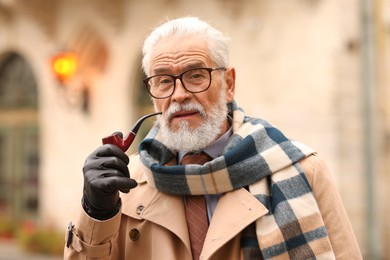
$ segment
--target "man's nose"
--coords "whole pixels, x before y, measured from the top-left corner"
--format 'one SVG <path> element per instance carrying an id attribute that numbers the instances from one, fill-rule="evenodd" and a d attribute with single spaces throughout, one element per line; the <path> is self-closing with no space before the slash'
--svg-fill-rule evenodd
<path id="1" fill-rule="evenodd" d="M 178 77 L 175 82 L 175 87 L 174 92 L 171 98 L 180 103 L 187 99 L 188 99 L 191 97 L 191 93 L 186 90 L 183 85 L 181 80 Z"/>

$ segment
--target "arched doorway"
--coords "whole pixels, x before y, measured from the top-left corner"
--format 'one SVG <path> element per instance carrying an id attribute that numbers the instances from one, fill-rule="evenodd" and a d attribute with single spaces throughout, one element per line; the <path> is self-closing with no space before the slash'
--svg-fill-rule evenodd
<path id="1" fill-rule="evenodd" d="M 22 56 L 14 52 L 10 52 L 0 56 L 0 212 L 15 219 L 28 218 L 33 218 L 37 216 L 38 206 L 39 148 L 38 108 L 37 85 L 31 67 Z"/>

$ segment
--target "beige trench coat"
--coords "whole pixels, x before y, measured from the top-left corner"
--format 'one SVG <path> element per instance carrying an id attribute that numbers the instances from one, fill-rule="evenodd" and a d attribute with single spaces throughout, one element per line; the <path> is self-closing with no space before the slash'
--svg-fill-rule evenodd
<path id="1" fill-rule="evenodd" d="M 128 194 L 122 194 L 122 205 L 121 212 L 111 219 L 104 221 L 99 221 L 91 218 L 81 209 L 79 216 L 74 223 L 72 244 L 69 249 L 65 246 L 64 259 L 125 259 L 146 260 L 150 259 L 179 260 L 192 260 L 185 216 L 183 197 L 164 194 L 147 184 L 138 156 L 131 158 L 130 168 L 131 176 L 140 184 Z M 242 258 L 240 251 L 240 232 L 251 223 L 266 214 L 268 210 L 245 189 L 239 189 L 225 194 L 220 198 L 211 221 L 201 256 L 201 259 L 237 260 Z M 311 156 L 301 161 L 301 166 L 313 190 L 328 232 L 331 243 L 337 259 L 362 259 L 358 245 L 347 215 L 331 175 L 326 166 L 318 156 Z"/>

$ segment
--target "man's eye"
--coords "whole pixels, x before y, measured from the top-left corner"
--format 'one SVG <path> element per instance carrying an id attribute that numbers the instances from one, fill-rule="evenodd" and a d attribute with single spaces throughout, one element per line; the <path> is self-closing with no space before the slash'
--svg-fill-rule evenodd
<path id="1" fill-rule="evenodd" d="M 203 75 L 199 73 L 195 73 L 191 75 L 191 78 L 194 79 L 202 78 L 203 76 Z"/>
<path id="2" fill-rule="evenodd" d="M 172 84 L 173 80 L 170 78 L 163 78 L 165 77 L 161 78 L 159 81 L 159 84 L 163 85 Z"/>

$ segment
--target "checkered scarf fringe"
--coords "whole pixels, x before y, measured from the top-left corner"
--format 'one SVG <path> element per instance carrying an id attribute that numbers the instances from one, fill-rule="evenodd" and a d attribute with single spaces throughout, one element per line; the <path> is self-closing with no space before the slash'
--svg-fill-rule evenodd
<path id="1" fill-rule="evenodd" d="M 148 183 L 163 192 L 178 195 L 218 194 L 241 188 L 246 188 L 269 210 L 268 214 L 262 217 L 243 231 L 241 241 L 242 252 L 245 259 L 335 259 L 327 233 L 326 229 L 310 186 L 298 162 L 315 151 L 300 143 L 289 140 L 280 131 L 264 120 L 247 117 L 234 101 L 228 106 L 233 119 L 232 125 L 233 133 L 224 150 L 223 155 L 203 165 L 176 165 L 176 154 L 167 149 L 158 139 L 158 130 L 156 126 L 139 146 L 140 157 L 147 170 L 145 171 Z"/>

